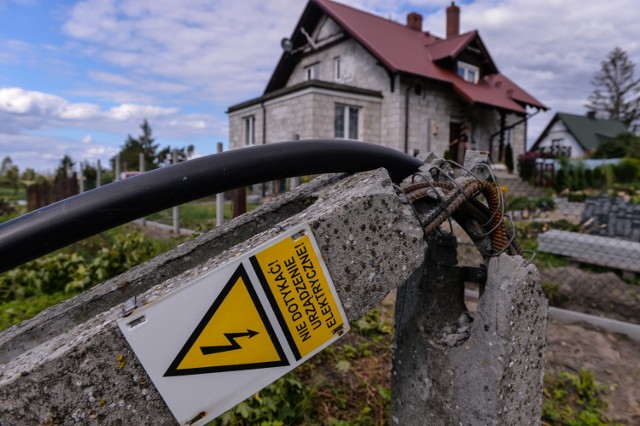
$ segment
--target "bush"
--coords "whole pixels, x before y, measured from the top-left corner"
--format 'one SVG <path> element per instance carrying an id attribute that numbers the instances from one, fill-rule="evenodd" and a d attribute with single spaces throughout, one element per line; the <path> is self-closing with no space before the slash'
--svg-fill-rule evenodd
<path id="1" fill-rule="evenodd" d="M 611 141 L 606 141 L 600 144 L 594 153 L 593 152 L 592 158 L 598 159 L 607 158 L 605 159 L 618 158 L 626 157 L 628 150 L 627 146 L 624 142 L 616 140 L 609 140 Z"/>
<path id="2" fill-rule="evenodd" d="M 4 198 L 0 198 L 0 215 L 6 215 L 14 212 L 15 208 L 6 200 Z"/>
<path id="3" fill-rule="evenodd" d="M 507 144 L 505 150 L 505 164 L 510 174 L 514 171 L 514 165 L 513 150 L 511 146 L 511 144 Z"/>
<path id="4" fill-rule="evenodd" d="M 539 152 L 534 152 L 530 151 L 518 156 L 518 169 L 519 175 L 521 179 L 528 182 L 532 182 L 535 176 L 536 164 L 536 160 L 542 156 Z"/>
<path id="5" fill-rule="evenodd" d="M 613 173 L 615 177 L 617 182 L 627 182 L 625 183 L 636 182 L 640 177 L 640 160 L 630 158 L 626 158 L 613 167 Z"/>
<path id="6" fill-rule="evenodd" d="M 587 194 L 581 191 L 577 191 L 575 192 L 570 192 L 567 196 L 568 201 L 573 202 L 585 202 L 587 197 Z"/>
<path id="7" fill-rule="evenodd" d="M 62 251 L 39 258 L 31 262 L 8 271 L 0 276 L 0 302 L 4 302 L 39 295 L 52 294 L 58 292 L 74 292 L 85 289 L 117 275 L 150 258 L 154 255 L 153 245 L 147 242 L 140 232 L 120 232 L 109 236 L 107 243 L 108 247 L 101 248 L 93 255 L 85 254 L 81 249 L 73 252 Z"/>
<path id="8" fill-rule="evenodd" d="M 625 157 L 640 158 L 640 138 L 632 133 L 628 132 L 622 132 L 614 137 L 613 139 L 606 141 L 600 144 L 592 156 L 594 158 L 621 158 Z"/>
<path id="9" fill-rule="evenodd" d="M 554 200 L 550 197 L 546 196 L 541 196 L 543 197 L 538 197 L 535 201 L 535 207 L 536 207 L 544 211 L 549 211 L 554 209 L 555 208 L 555 204 Z"/>
<path id="10" fill-rule="evenodd" d="M 586 169 L 585 171 L 584 169 L 584 182 L 587 188 L 595 188 L 594 170 L 590 169 Z"/>
<path id="11" fill-rule="evenodd" d="M 554 183 L 554 189 L 558 192 L 560 192 L 564 190 L 567 186 L 567 173 L 565 168 L 560 168 L 556 173 Z"/>
<path id="12" fill-rule="evenodd" d="M 521 210 L 528 209 L 532 209 L 534 205 L 531 199 L 527 196 L 515 196 L 513 197 L 508 197 L 507 206 L 508 210 L 516 211 Z"/>

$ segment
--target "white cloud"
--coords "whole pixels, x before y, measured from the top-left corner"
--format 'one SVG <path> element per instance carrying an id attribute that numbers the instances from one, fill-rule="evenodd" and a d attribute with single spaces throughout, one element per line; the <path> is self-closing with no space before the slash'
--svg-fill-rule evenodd
<path id="1" fill-rule="evenodd" d="M 47 114 L 59 115 L 65 106 L 66 102 L 60 97 L 39 92 L 27 91 L 16 87 L 0 89 L 0 111 L 15 114 L 28 114 L 49 115 Z"/>
<path id="2" fill-rule="evenodd" d="M 39 119 L 43 122 L 108 120 L 125 121 L 160 118 L 178 114 L 181 111 L 177 108 L 148 105 L 122 104 L 104 111 L 97 105 L 86 103 L 72 103 L 61 97 L 36 91 L 28 91 L 21 88 L 0 88 L 0 114 L 18 115 L 29 116 L 35 119 Z"/>
<path id="3" fill-rule="evenodd" d="M 0 151 L 11 157 L 14 163 L 18 165 L 22 170 L 27 167 L 33 168 L 41 172 L 53 172 L 63 155 L 69 155 L 75 160 L 88 161 L 92 163 L 100 159 L 106 164 L 107 159 L 113 157 L 119 149 L 103 144 L 78 144 L 77 141 L 65 138 L 26 134 L 6 134 L 0 133 Z"/>
<path id="4" fill-rule="evenodd" d="M 146 105 L 122 104 L 107 111 L 106 115 L 111 118 L 118 120 L 128 120 L 132 118 L 138 119 L 138 120 L 146 118 L 151 119 L 164 117 L 175 114 L 180 111 L 176 108 L 168 108 Z"/>
<path id="5" fill-rule="evenodd" d="M 290 34 L 305 5 L 300 0 L 278 0 L 266 2 L 259 0 L 245 0 L 241 2 L 213 2 L 206 0 L 169 0 L 117 2 L 102 0 L 83 0 L 74 4 L 63 30 L 84 48 L 86 53 L 98 58 L 111 65 L 127 69 L 127 79 L 148 83 L 147 87 L 136 85 L 136 90 L 143 93 L 181 94 L 194 100 L 221 103 L 226 106 L 261 93 L 281 52 L 279 45 L 280 39 Z M 118 84 L 126 84 L 126 81 L 115 82 L 113 77 L 103 73 L 94 73 L 93 77 L 102 81 L 109 80 Z"/>
<path id="6" fill-rule="evenodd" d="M 68 154 L 75 158 L 89 161 L 100 158 L 105 161 L 117 152 L 116 144 L 121 145 L 127 134 L 137 135 L 139 131 L 138 127 L 143 119 L 148 119 L 159 142 L 164 143 L 163 140 L 176 140 L 186 144 L 193 138 L 204 136 L 219 138 L 227 133 L 227 121 L 210 114 L 190 113 L 184 114 L 179 108 L 125 103 L 106 109 L 96 104 L 71 102 L 60 96 L 13 87 L 0 89 L 0 152 L 13 158 L 16 164 L 25 167 L 52 169 L 63 155 Z M 58 130 L 58 134 L 69 129 L 82 129 L 114 135 L 107 140 L 101 140 L 89 134 L 74 140 L 68 137 L 52 136 L 43 136 L 42 132 Z"/>

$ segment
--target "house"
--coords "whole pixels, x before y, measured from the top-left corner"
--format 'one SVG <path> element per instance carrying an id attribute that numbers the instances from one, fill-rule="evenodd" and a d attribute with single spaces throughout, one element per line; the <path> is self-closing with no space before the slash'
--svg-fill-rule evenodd
<path id="1" fill-rule="evenodd" d="M 543 104 L 499 72 L 478 32 L 472 31 L 460 34 L 460 8 L 453 3 L 446 9 L 446 37 L 442 38 L 422 29 L 422 14 L 408 13 L 406 25 L 328 0 L 310 0 L 294 29 L 291 38 L 282 41 L 283 53 L 262 96 L 228 107 L 230 148 L 282 141 L 315 138 L 349 138 L 387 146 L 413 155 L 430 151 L 442 156 L 448 150 L 454 159 L 461 158 L 460 148 L 469 147 L 491 151 L 493 161 L 503 161 L 505 145 L 511 144 L 515 156 L 525 151 L 528 109 L 547 109 Z M 464 132 L 469 140 L 468 144 L 456 143 Z"/>
<path id="2" fill-rule="evenodd" d="M 626 126 L 621 122 L 616 120 L 602 119 L 595 118 L 595 114 L 580 115 L 565 113 L 556 113 L 534 144 L 530 151 L 538 151 L 552 157 L 565 156 L 575 159 L 584 158 L 587 154 L 592 153 L 602 143 L 627 130 Z"/>

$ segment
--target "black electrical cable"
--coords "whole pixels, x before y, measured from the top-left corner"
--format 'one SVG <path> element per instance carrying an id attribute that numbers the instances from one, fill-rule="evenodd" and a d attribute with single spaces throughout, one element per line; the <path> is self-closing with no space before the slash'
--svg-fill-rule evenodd
<path id="1" fill-rule="evenodd" d="M 324 173 L 357 172 L 383 167 L 387 169 L 392 179 L 397 182 L 417 171 L 423 163 L 413 157 L 392 149 L 364 142 L 337 140 L 305 140 L 254 146 L 199 158 L 151 171 L 68 198 L 4 223 L 0 225 L 0 273 L 72 243 L 146 215 L 210 195 L 253 184 L 284 178 Z"/>

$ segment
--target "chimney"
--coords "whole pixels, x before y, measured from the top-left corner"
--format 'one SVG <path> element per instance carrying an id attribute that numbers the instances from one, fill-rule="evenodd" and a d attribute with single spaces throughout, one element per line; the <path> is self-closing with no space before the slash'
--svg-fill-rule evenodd
<path id="1" fill-rule="evenodd" d="M 450 6 L 446 10 L 446 39 L 459 35 L 460 29 L 460 8 L 452 1 Z"/>
<path id="2" fill-rule="evenodd" d="M 589 110 L 591 111 L 587 111 L 586 115 L 589 119 L 594 120 L 596 119 L 596 111 L 594 110 Z"/>
<path id="3" fill-rule="evenodd" d="M 421 14 L 414 12 L 410 12 L 412 13 L 407 14 L 407 27 L 417 31 L 422 31 L 422 25 L 423 17 Z"/>

